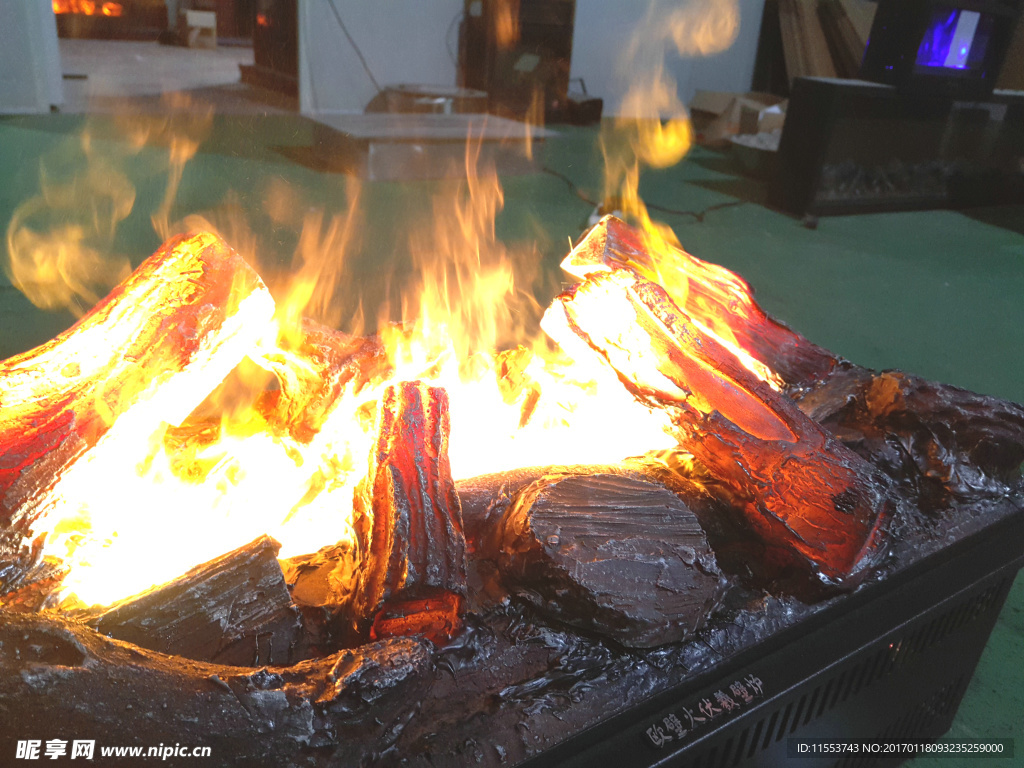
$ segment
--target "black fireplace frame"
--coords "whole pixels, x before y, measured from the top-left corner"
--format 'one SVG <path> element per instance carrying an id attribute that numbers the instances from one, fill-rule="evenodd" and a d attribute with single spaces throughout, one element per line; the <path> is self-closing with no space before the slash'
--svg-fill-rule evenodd
<path id="1" fill-rule="evenodd" d="M 636 708 L 571 737 L 550 750 L 522 764 L 526 768 L 574 768 L 596 765 L 690 768 L 741 768 L 786 764 L 790 739 L 935 741 L 949 729 L 1018 570 L 1024 565 L 1024 507 L 878 583 L 871 584 Z M 747 706 L 713 718 L 708 726 L 656 748 L 647 731 L 660 723 L 752 674 L 762 684 L 763 694 Z M 861 754 L 801 758 L 794 763 L 802 768 L 857 768 L 878 764 L 895 765 L 895 759 Z"/>

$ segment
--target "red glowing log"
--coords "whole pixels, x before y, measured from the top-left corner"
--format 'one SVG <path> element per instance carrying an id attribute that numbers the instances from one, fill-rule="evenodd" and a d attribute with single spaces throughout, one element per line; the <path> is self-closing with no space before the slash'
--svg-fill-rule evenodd
<path id="1" fill-rule="evenodd" d="M 46 344 L 0 363 L 0 527 L 6 540 L 0 555 L 0 566 L 18 557 L 12 550 L 53 502 L 51 493 L 65 472 L 89 451 L 118 449 L 121 434 L 140 435 L 164 422 L 179 423 L 257 343 L 271 321 L 274 310 L 273 300 L 257 274 L 221 240 L 208 232 L 177 237 L 165 244 L 126 280 L 68 330 Z M 0 594 L 15 575 L 0 567 Z"/>
<path id="2" fill-rule="evenodd" d="M 415 592 L 415 597 L 405 597 L 401 594 L 388 600 L 374 618 L 370 634 L 371 641 L 390 637 L 421 636 L 440 646 L 458 633 L 462 626 L 463 595 L 444 589 L 419 588 Z"/>
<path id="3" fill-rule="evenodd" d="M 839 583 L 854 581 L 879 554 L 883 526 L 889 507 L 885 480 L 863 460 L 803 414 L 789 398 L 775 391 L 740 363 L 733 354 L 676 307 L 663 289 L 630 271 L 615 269 L 591 274 L 585 281 L 557 299 L 545 318 L 545 326 L 558 340 L 580 338 L 615 369 L 621 381 L 636 397 L 653 406 L 675 408 L 683 448 L 692 453 L 716 480 L 716 487 L 768 543 L 800 554 L 824 582 Z"/>
<path id="4" fill-rule="evenodd" d="M 377 438 L 370 462 L 370 471 L 355 493 L 357 530 L 364 553 L 354 607 L 357 619 L 373 618 L 389 599 L 415 599 L 423 589 L 433 595 L 442 590 L 461 596 L 466 594 L 466 546 L 460 501 L 453 482 L 448 455 L 449 423 L 447 392 L 416 381 L 388 386 L 379 405 Z"/>
<path id="5" fill-rule="evenodd" d="M 751 287 L 740 276 L 721 266 L 705 262 L 663 242 L 655 242 L 621 220 L 609 215 L 592 228 L 563 261 L 562 268 L 581 279 L 592 273 L 622 267 L 661 286 L 676 305 L 710 334 L 732 342 L 766 366 L 790 386 L 800 387 L 825 378 L 836 364 L 835 356 L 767 315 L 754 299 Z"/>

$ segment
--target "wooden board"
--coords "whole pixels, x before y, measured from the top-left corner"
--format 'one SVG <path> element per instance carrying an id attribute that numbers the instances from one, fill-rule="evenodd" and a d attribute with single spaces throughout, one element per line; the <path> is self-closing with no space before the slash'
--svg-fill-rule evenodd
<path id="1" fill-rule="evenodd" d="M 866 0 L 838 0 L 848 20 L 855 31 L 860 42 L 861 49 L 865 48 L 870 35 L 871 29 L 877 7 L 877 3 Z"/>
<path id="2" fill-rule="evenodd" d="M 820 0 L 818 7 L 820 21 L 832 56 L 837 75 L 846 78 L 854 78 L 858 76 L 866 42 L 852 22 L 840 0 Z"/>
<path id="3" fill-rule="evenodd" d="M 779 0 L 779 15 L 787 73 L 790 83 L 796 77 L 804 76 L 817 77 L 836 77 L 836 70 L 817 11 L 817 4 L 812 0 Z"/>

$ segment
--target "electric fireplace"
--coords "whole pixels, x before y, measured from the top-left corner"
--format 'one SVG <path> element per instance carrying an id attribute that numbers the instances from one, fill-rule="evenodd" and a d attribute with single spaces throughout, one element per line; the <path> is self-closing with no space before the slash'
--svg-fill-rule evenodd
<path id="1" fill-rule="evenodd" d="M 117 2 L 110 0 L 53 0 L 53 7 L 59 36 L 69 38 L 129 39 L 154 39 L 167 28 L 167 10 L 163 0 L 121 0 Z"/>
<path id="2" fill-rule="evenodd" d="M 743 279 L 608 216 L 578 242 L 562 266 L 577 282 L 550 305 L 541 325 L 572 360 L 552 381 L 566 381 L 593 363 L 592 390 L 607 385 L 626 396 L 601 402 L 597 427 L 632 457 L 609 463 L 551 463 L 455 478 L 459 393 L 444 386 L 441 357 L 409 368 L 410 328 L 394 326 L 373 337 L 349 336 L 298 317 L 285 322 L 258 275 L 216 235 L 203 231 L 173 238 L 65 334 L 1 365 L 0 574 L 0 711 L 4 754 L 89 740 L 99 749 L 137 748 L 177 760 L 198 746 L 223 765 L 670 765 L 713 767 L 775 764 L 795 750 L 793 739 L 926 742 L 945 733 L 1024 555 L 1024 407 L 894 371 L 870 371 L 835 356 L 764 314 Z M 226 438 L 282 445 L 300 479 L 288 520 L 311 510 L 321 549 L 278 559 L 281 543 L 265 535 L 142 592 L 113 600 L 61 599 L 61 589 L 122 589 L 140 560 L 123 559 L 106 582 L 89 584 L 90 568 L 131 534 L 129 521 L 94 550 L 87 540 L 100 525 L 99 506 L 115 500 L 96 478 L 160 476 L 189 490 L 250 489 L 262 507 L 291 482 L 285 472 L 266 480 L 213 445 Z M 545 416 L 551 368 L 521 346 L 494 354 L 486 371 L 521 431 Z M 148 514 L 175 548 L 173 517 L 152 517 L 168 487 L 153 487 L 133 516 Z M 870 752 L 806 756 L 806 765 L 868 765 L 887 756 Z M 647 451 L 624 447 L 644 414 L 657 429 L 641 437 Z M 242 391 L 249 407 L 241 421 L 228 407 L 227 390 Z M 262 361 L 264 373 L 243 382 L 241 359 Z M 204 539 L 214 538 L 219 502 L 213 502 Z M 129 549 L 122 557 L 156 560 L 157 551 Z M 631 429 L 612 433 L 620 403 Z M 493 404 L 485 427 L 498 430 L 500 405 Z M 89 506 L 93 531 L 79 521 Z"/>

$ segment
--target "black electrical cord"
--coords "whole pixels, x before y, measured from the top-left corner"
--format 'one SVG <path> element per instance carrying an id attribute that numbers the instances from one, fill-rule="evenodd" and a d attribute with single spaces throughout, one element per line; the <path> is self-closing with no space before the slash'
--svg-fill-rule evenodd
<path id="1" fill-rule="evenodd" d="M 361 50 L 347 29 L 335 4 L 335 0 L 329 0 L 329 4 L 341 29 L 351 45 L 359 59 L 365 71 L 372 83 L 378 93 L 382 93 L 382 89 L 372 72 Z"/>
<path id="2" fill-rule="evenodd" d="M 722 209 L 741 205 L 746 201 L 740 200 L 734 200 L 709 206 L 700 211 L 694 211 L 675 209 L 652 203 L 644 203 L 648 209 L 667 214 L 692 217 L 699 223 L 703 222 L 707 214 Z M 595 207 L 600 207 L 601 204 L 587 197 L 569 177 L 557 171 L 543 166 L 542 171 L 559 179 L 566 183 L 573 194 L 583 201 Z"/>
<path id="3" fill-rule="evenodd" d="M 542 171 L 561 180 L 566 183 L 573 194 L 583 201 L 597 208 L 600 204 L 584 195 L 569 177 L 557 171 L 545 166 Z"/>
<path id="4" fill-rule="evenodd" d="M 647 208 L 662 213 L 673 215 L 688 216 L 693 218 L 699 223 L 703 222 L 707 214 L 716 211 L 744 204 L 747 201 L 739 200 L 734 200 L 720 203 L 709 206 L 699 211 L 678 210 L 651 203 L 645 203 Z"/>

